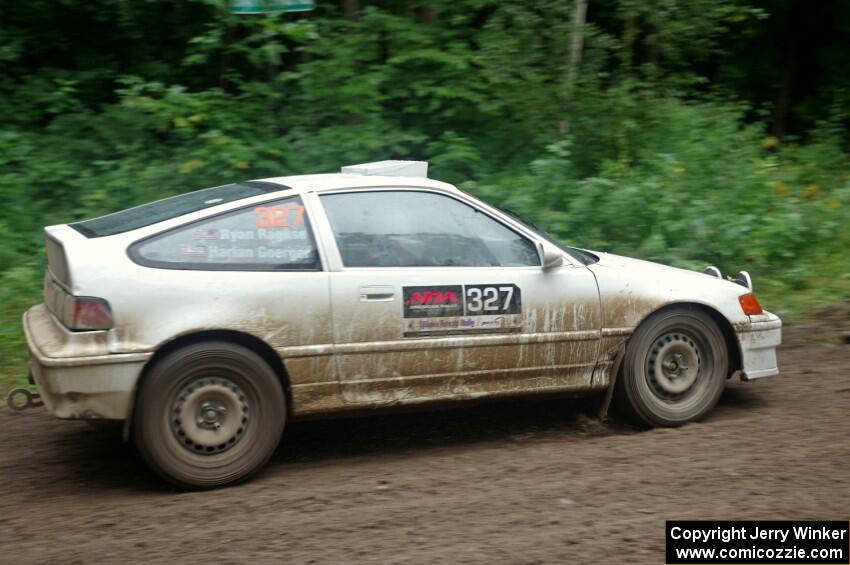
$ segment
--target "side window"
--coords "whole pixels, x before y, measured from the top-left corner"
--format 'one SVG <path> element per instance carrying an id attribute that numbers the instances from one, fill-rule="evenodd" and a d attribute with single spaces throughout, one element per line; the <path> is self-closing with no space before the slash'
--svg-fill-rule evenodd
<path id="1" fill-rule="evenodd" d="M 318 270 L 320 266 L 318 252 L 311 233 L 303 204 L 297 196 L 239 210 L 177 228 L 138 243 L 131 248 L 131 257 L 143 265 L 166 268 L 224 270 Z"/>
<path id="2" fill-rule="evenodd" d="M 396 191 L 378 191 L 324 195 L 321 199 L 335 236 L 345 267 L 433 266 L 438 267 L 462 266 L 467 267 L 496 266 L 536 266 L 540 264 L 537 250 L 532 242 L 485 214 L 450 197 L 428 192 Z"/>

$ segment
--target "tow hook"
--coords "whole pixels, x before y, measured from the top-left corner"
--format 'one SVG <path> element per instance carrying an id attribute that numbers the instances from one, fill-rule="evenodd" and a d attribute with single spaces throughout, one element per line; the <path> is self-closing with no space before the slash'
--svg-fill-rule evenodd
<path id="1" fill-rule="evenodd" d="M 8 393 L 6 400 L 8 406 L 14 410 L 21 411 L 32 408 L 43 406 L 43 401 L 38 393 L 34 393 L 25 388 L 15 388 Z"/>

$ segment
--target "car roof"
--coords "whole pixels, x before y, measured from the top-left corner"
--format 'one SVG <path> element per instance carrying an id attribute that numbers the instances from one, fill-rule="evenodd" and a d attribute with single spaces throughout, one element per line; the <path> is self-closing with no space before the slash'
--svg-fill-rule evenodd
<path id="1" fill-rule="evenodd" d="M 460 190 L 449 184 L 424 177 L 395 175 L 391 176 L 351 173 L 334 173 L 332 174 L 315 174 L 273 177 L 246 181 L 276 185 L 279 191 L 267 186 L 262 194 L 235 199 L 221 204 L 184 213 L 165 219 L 140 226 L 100 235 L 95 237 L 119 236 L 123 234 L 144 235 L 154 233 L 207 217 L 237 209 L 244 206 L 279 198 L 313 192 L 317 193 L 374 188 L 391 188 L 412 189 L 421 188 L 456 193 Z M 72 225 L 68 224 L 76 231 L 80 231 L 78 225 L 127 212 L 123 210 Z M 57 226 L 48 226 L 48 231 L 53 232 Z M 88 238 L 92 236 L 79 232 Z"/>
<path id="2" fill-rule="evenodd" d="M 272 183 L 281 185 L 283 191 L 287 188 L 300 192 L 321 192 L 352 188 L 387 187 L 414 187 L 453 191 L 457 190 L 453 185 L 425 177 L 387 176 L 341 173 L 333 173 L 331 174 L 317 174 L 286 176 L 256 179 L 256 182 Z"/>

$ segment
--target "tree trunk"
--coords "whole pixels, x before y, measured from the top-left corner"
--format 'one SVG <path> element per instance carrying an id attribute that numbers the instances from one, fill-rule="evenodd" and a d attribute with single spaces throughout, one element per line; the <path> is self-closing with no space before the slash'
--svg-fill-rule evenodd
<path id="1" fill-rule="evenodd" d="M 343 14 L 345 19 L 354 21 L 358 19 L 359 5 L 359 0 L 342 0 L 342 6 Z"/>
<path id="2" fill-rule="evenodd" d="M 358 19 L 358 14 L 360 6 L 359 0 L 341 0 L 343 15 L 346 20 L 355 21 Z M 360 120 L 360 116 L 352 112 L 348 112 L 342 119 L 348 124 L 357 124 Z"/>
<path id="3" fill-rule="evenodd" d="M 430 24 L 437 20 L 437 11 L 431 6 L 426 4 L 419 7 L 418 14 L 418 19 L 420 23 L 426 24 Z"/>
<path id="4" fill-rule="evenodd" d="M 583 28 L 586 22 L 587 4 L 587 0 L 575 0 L 572 18 L 572 26 L 567 74 L 564 97 L 564 104 L 565 112 L 569 112 L 569 107 L 572 101 L 579 68 L 581 62 L 583 49 Z M 564 134 L 569 133 L 569 119 L 565 116 L 559 124 L 559 133 Z"/>
<path id="5" fill-rule="evenodd" d="M 586 22 L 587 0 L 576 0 L 574 8 L 572 21 L 573 27 L 571 34 L 568 75 L 568 90 L 573 88 L 581 61 L 583 49 L 583 27 Z"/>
<path id="6" fill-rule="evenodd" d="M 782 79 L 775 103 L 772 133 L 776 138 L 781 138 L 785 133 L 790 109 L 795 77 L 800 57 L 801 43 L 801 28 L 805 27 L 806 21 L 804 9 L 799 1 L 794 3 L 790 11 L 788 20 L 787 43 L 783 62 Z"/>

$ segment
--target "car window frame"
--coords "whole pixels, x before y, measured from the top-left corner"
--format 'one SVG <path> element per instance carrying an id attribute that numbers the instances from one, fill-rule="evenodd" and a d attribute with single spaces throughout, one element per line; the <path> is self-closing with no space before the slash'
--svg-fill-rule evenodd
<path id="1" fill-rule="evenodd" d="M 344 188 L 318 192 L 316 196 L 317 203 L 322 215 L 322 231 L 326 231 L 335 255 L 336 270 L 343 271 L 357 271 L 399 269 L 427 270 L 442 269 L 480 269 L 543 270 L 543 262 L 538 238 L 516 227 L 484 207 L 477 205 L 479 201 L 472 201 L 447 191 L 427 187 L 398 185 L 396 186 L 383 186 Z M 419 266 L 346 266 L 329 217 L 322 200 L 323 196 L 330 196 L 342 194 L 357 194 L 369 192 L 416 192 L 432 194 L 452 199 L 487 217 L 493 221 L 531 243 L 537 252 L 538 260 L 538 265 L 490 266 L 435 266 L 431 265 Z"/>
<path id="2" fill-rule="evenodd" d="M 127 255 L 135 263 L 143 267 L 172 270 L 201 271 L 258 272 L 275 272 L 308 273 L 323 272 L 327 270 L 318 234 L 312 221 L 312 212 L 303 194 L 292 194 L 255 202 L 193 220 L 144 237 L 131 243 L 127 249 Z M 284 201 L 297 198 L 305 209 L 304 222 L 305 228 L 310 233 L 317 256 L 316 268 L 277 268 L 262 264 L 257 264 L 253 267 L 247 263 L 230 264 L 222 263 L 173 263 L 148 259 L 142 256 L 139 250 L 143 245 L 165 237 L 177 231 L 188 229 L 197 224 L 213 221 L 227 216 L 239 214 L 247 210 L 274 203 Z"/>

